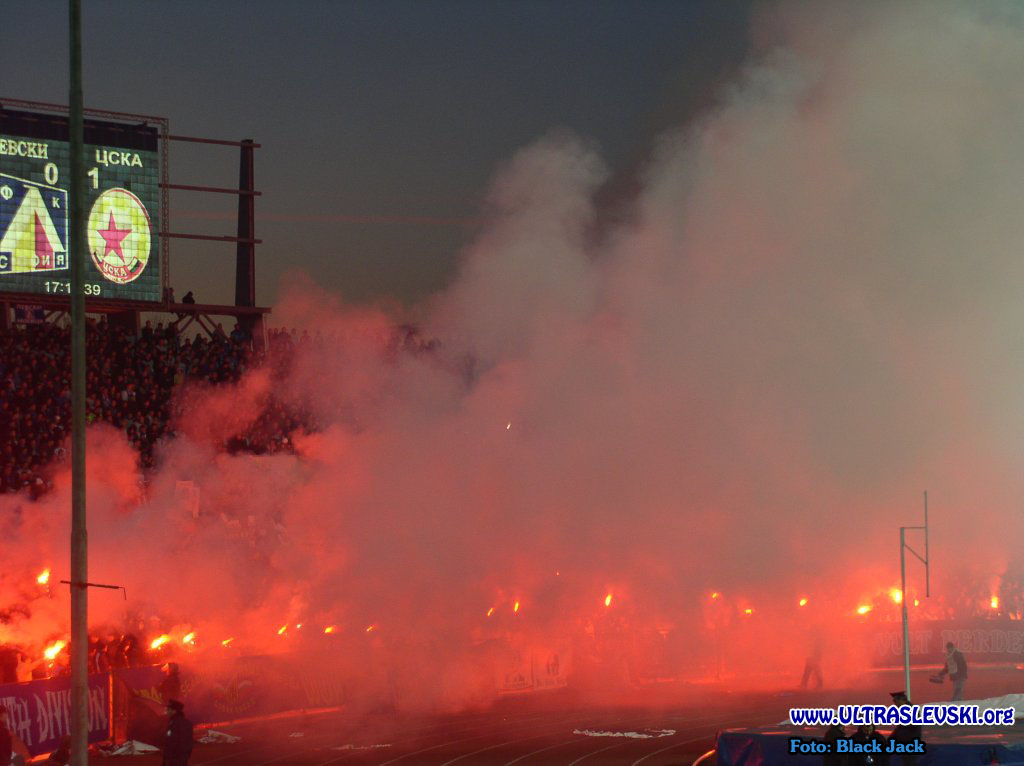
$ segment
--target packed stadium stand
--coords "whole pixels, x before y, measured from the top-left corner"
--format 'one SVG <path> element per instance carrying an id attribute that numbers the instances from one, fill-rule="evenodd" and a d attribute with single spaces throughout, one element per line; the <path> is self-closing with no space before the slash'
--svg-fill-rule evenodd
<path id="1" fill-rule="evenodd" d="M 219 331 L 208 337 L 181 338 L 171 325 L 146 323 L 137 334 L 100 318 L 87 325 L 87 415 L 89 423 L 102 421 L 122 430 L 139 453 L 143 469 L 154 467 L 154 449 L 161 439 L 174 435 L 176 396 L 186 385 L 216 386 L 234 382 L 250 367 L 269 363 L 278 375 L 286 368 L 295 344 L 303 340 L 284 330 L 269 330 L 267 343 L 255 343 L 237 324 L 230 334 Z M 68 327 L 50 323 L 16 325 L 0 332 L 0 492 L 26 490 L 34 499 L 49 490 L 51 467 L 66 460 L 70 425 L 70 349 Z M 265 453 L 290 449 L 289 435 L 297 428 L 310 426 L 306 417 L 272 398 L 255 422 L 225 443 L 225 450 Z"/>

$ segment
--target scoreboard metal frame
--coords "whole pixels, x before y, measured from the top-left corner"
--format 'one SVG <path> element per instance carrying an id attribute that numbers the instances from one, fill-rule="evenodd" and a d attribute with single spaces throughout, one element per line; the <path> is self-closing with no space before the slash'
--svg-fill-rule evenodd
<path id="1" fill-rule="evenodd" d="M 146 305 L 163 302 L 169 280 L 168 120 L 161 117 L 87 109 L 84 125 L 87 209 L 87 242 L 85 293 L 88 302 Z M 69 173 L 65 158 L 68 135 L 67 108 L 60 105 L 5 99 L 0 103 L 0 163 L 0 259 L 0 298 L 31 300 L 68 296 L 69 290 L 67 212 Z M 154 265 L 158 279 L 135 282 Z M 31 174 L 6 172 L 13 167 L 32 168 Z"/>

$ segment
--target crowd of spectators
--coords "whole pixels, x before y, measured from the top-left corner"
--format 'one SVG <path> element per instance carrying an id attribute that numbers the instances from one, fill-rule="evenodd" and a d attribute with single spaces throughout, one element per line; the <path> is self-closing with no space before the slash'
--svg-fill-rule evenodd
<path id="1" fill-rule="evenodd" d="M 438 344 L 422 337 L 414 326 L 368 327 L 343 337 L 271 328 L 256 343 L 238 323 L 229 334 L 217 323 L 209 335 L 182 336 L 174 324 L 146 322 L 139 331 L 103 318 L 87 320 L 86 410 L 88 423 L 105 422 L 121 430 L 138 453 L 143 470 L 155 467 L 160 440 L 171 437 L 190 400 L 179 395 L 187 385 L 190 389 L 234 383 L 253 366 L 265 365 L 278 381 L 287 376 L 297 354 L 308 352 L 318 354 L 354 340 L 371 343 L 391 359 L 401 353 L 432 353 Z M 51 467 L 67 459 L 70 430 L 70 339 L 66 323 L 19 323 L 0 331 L 0 492 L 26 491 L 34 500 L 51 488 Z M 294 450 L 293 433 L 319 429 L 305 404 L 269 395 L 257 416 L 241 431 L 228 437 L 222 445 L 227 452 L 263 454 Z"/>
<path id="2" fill-rule="evenodd" d="M 217 325 L 211 339 L 201 334 L 183 339 L 170 324 L 146 322 L 139 332 L 101 319 L 87 323 L 87 422 L 103 421 L 121 429 L 138 452 L 143 469 L 153 468 L 157 443 L 174 433 L 173 394 L 185 384 L 219 385 L 236 381 L 250 366 L 267 362 L 263 343 L 255 344 L 237 324 L 229 335 Z M 70 351 L 68 327 L 51 323 L 19 324 L 0 332 L 0 492 L 27 490 L 35 499 L 50 487 L 49 467 L 66 459 L 70 432 Z M 307 418 L 272 398 L 253 424 L 224 445 L 232 451 L 270 452 L 290 449 L 289 435 L 298 427 L 308 427 Z M 270 355 L 276 366 L 287 365 L 292 349 L 302 339 L 284 331 L 271 332 Z"/>

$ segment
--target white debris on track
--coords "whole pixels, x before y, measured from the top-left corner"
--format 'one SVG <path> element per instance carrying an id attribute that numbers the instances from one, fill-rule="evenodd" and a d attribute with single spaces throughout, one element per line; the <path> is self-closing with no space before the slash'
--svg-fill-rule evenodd
<path id="1" fill-rule="evenodd" d="M 120 745 L 107 749 L 100 748 L 99 752 L 103 757 L 119 756 L 128 756 L 158 752 L 159 748 L 134 740 L 128 740 Z"/>
<path id="2" fill-rule="evenodd" d="M 642 732 L 628 731 L 600 731 L 585 729 L 575 729 L 572 734 L 596 737 L 622 737 L 638 739 L 646 739 L 663 737 L 675 735 L 676 730 L 665 730 L 646 729 Z"/>
<path id="3" fill-rule="evenodd" d="M 369 750 L 383 748 L 388 748 L 392 746 L 391 744 L 356 745 L 352 744 L 346 744 L 341 746 L 331 747 L 332 750 L 346 751 L 355 750 Z"/>
<path id="4" fill-rule="evenodd" d="M 241 741 L 241 737 L 213 730 L 207 730 L 203 737 L 199 738 L 198 742 L 205 744 L 220 743 L 235 743 Z"/>

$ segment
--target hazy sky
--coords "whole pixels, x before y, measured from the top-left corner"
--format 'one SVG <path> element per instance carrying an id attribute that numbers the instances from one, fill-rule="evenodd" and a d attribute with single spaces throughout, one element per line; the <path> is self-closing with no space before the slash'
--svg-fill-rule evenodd
<path id="1" fill-rule="evenodd" d="M 233 1 L 125 2 L 83 1 L 84 91 L 88 107 L 168 117 L 172 133 L 230 139 L 253 138 L 264 146 L 257 154 L 257 234 L 265 243 L 258 249 L 257 298 L 262 305 L 274 302 L 281 274 L 298 267 L 353 302 L 392 296 L 410 303 L 447 285 L 460 249 L 470 241 L 487 181 L 515 151 L 553 129 L 566 127 L 594 141 L 620 178 L 637 165 L 659 132 L 683 123 L 712 98 L 719 83 L 738 65 L 748 46 L 750 3 L 731 0 L 675 2 L 297 2 Z M 10 0 L 4 4 L 5 43 L 0 48 L 0 97 L 67 103 L 66 1 Z M 234 247 L 177 240 L 171 242 L 171 282 L 179 296 L 193 288 L 202 302 L 233 300 Z M 238 180 L 235 151 L 175 143 L 171 147 L 171 182 L 231 186 Z M 170 203 L 172 231 L 233 234 L 234 198 L 175 192 Z"/>

